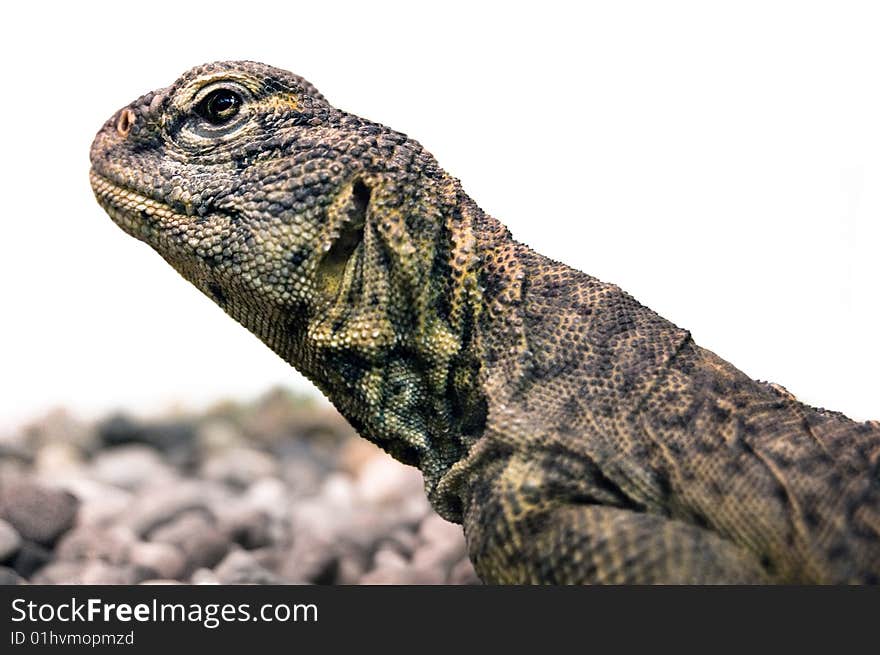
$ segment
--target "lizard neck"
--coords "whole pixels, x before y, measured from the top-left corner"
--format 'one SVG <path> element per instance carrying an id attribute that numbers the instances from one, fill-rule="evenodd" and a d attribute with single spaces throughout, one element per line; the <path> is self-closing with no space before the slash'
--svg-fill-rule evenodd
<path id="1" fill-rule="evenodd" d="M 421 469 L 429 494 L 452 465 L 465 456 L 469 447 L 482 435 L 487 408 L 480 392 L 480 365 L 476 344 L 476 332 L 482 308 L 476 226 L 483 214 L 462 192 L 458 182 L 445 176 L 424 181 L 425 186 L 408 199 L 395 198 L 394 204 L 382 202 L 383 180 L 365 180 L 372 190 L 358 247 L 354 248 L 338 284 L 331 285 L 338 300 L 298 321 L 289 331 L 296 336 L 285 358 L 314 382 L 361 435 L 379 445 L 397 459 Z M 406 210 L 409 202 L 415 211 Z"/>

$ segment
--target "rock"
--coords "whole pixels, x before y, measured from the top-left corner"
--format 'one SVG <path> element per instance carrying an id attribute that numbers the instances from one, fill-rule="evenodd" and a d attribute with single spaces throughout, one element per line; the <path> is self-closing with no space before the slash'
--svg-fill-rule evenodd
<path id="1" fill-rule="evenodd" d="M 344 432 L 350 434 L 352 430 L 336 412 L 316 406 L 310 399 L 295 395 L 285 389 L 277 388 L 267 392 L 243 418 L 244 432 L 251 438 L 260 443 L 271 444 L 293 437 L 297 439 L 319 439 L 337 442 L 340 434 Z"/>
<path id="2" fill-rule="evenodd" d="M 215 585 L 220 584 L 219 580 L 212 570 L 206 568 L 202 568 L 195 571 L 190 578 L 190 583 L 196 585 Z"/>
<path id="3" fill-rule="evenodd" d="M 129 529 L 121 527 L 110 529 L 98 529 L 91 527 L 78 527 L 71 531 L 61 538 L 55 550 L 55 559 L 63 561 L 90 561 L 99 560 L 114 565 L 121 565 L 128 562 L 131 549 L 135 541 L 135 536 Z"/>
<path id="4" fill-rule="evenodd" d="M 151 541 L 170 544 L 178 547 L 186 559 L 187 564 L 184 571 L 188 574 L 199 568 L 212 568 L 225 556 L 229 548 L 229 543 L 215 525 L 204 513 L 197 511 L 189 511 L 180 515 L 171 522 L 155 530 L 150 536 Z"/>
<path id="5" fill-rule="evenodd" d="M 285 515 L 289 510 L 289 504 L 286 487 L 283 482 L 275 478 L 263 478 L 250 486 L 242 497 L 242 504 L 246 505 L 254 510 L 262 512 L 274 518 L 279 518 Z"/>
<path id="6" fill-rule="evenodd" d="M 166 453 L 171 453 L 175 451 L 192 449 L 195 443 L 196 432 L 194 427 L 191 423 L 182 421 L 174 421 L 150 423 L 138 422 L 122 414 L 118 414 L 106 420 L 97 427 L 98 436 L 105 446 L 116 446 L 135 443 L 146 444 Z"/>
<path id="7" fill-rule="evenodd" d="M 406 466 L 385 455 L 379 455 L 368 460 L 361 467 L 356 484 L 356 491 L 359 497 L 365 502 L 379 505 L 384 504 L 390 504 L 416 494 L 424 496 L 424 482 L 421 474 L 416 468 Z"/>
<path id="8" fill-rule="evenodd" d="M 423 490 L 406 498 L 391 506 L 396 513 L 399 521 L 408 525 L 416 526 L 425 518 L 435 514 L 432 509 Z M 387 507 L 383 507 L 382 510 L 387 511 Z"/>
<path id="9" fill-rule="evenodd" d="M 332 506 L 338 510 L 347 511 L 351 511 L 355 506 L 355 489 L 349 476 L 339 473 L 332 473 L 326 477 L 322 486 L 321 493 L 323 503 Z"/>
<path id="10" fill-rule="evenodd" d="M 286 584 L 322 583 L 326 584 L 334 582 L 338 568 L 339 557 L 337 545 L 309 535 L 302 535 L 294 541 L 293 548 L 288 552 L 280 567 L 280 575 Z"/>
<path id="11" fill-rule="evenodd" d="M 456 585 L 480 585 L 482 582 L 476 573 L 471 562 L 468 558 L 464 558 L 452 567 L 447 584 Z"/>
<path id="12" fill-rule="evenodd" d="M 335 584 L 344 585 L 353 585 L 358 584 L 366 571 L 366 565 L 364 557 L 351 554 L 341 556 L 337 563 Z"/>
<path id="13" fill-rule="evenodd" d="M 392 550 L 386 549 L 379 549 L 374 556 L 374 567 L 378 568 L 395 569 L 403 569 L 407 567 L 408 563 L 405 557 Z"/>
<path id="14" fill-rule="evenodd" d="M 375 458 L 380 457 L 389 457 L 380 448 L 364 438 L 354 438 L 346 441 L 340 450 L 338 461 L 339 469 L 356 478 L 367 464 Z"/>
<path id="15" fill-rule="evenodd" d="M 234 422 L 226 419 L 217 418 L 205 422 L 198 426 L 197 430 L 196 439 L 199 451 L 205 456 L 217 453 L 221 453 L 233 448 L 246 446 L 246 441 L 239 428 Z"/>
<path id="16" fill-rule="evenodd" d="M 355 512 L 354 495 L 351 478 L 342 474 L 332 474 L 325 480 L 320 494 L 316 497 L 302 500 L 290 507 L 290 520 L 294 537 L 292 547 L 288 552 L 280 569 L 281 576 L 290 583 L 312 582 L 333 575 L 342 550 L 348 541 L 342 536 L 350 526 Z"/>
<path id="17" fill-rule="evenodd" d="M 97 444 L 96 434 L 88 425 L 77 419 L 65 410 L 61 409 L 56 409 L 26 427 L 23 432 L 23 436 L 31 451 L 35 452 L 49 444 L 63 444 L 71 446 L 81 453 L 88 453 L 93 451 Z"/>
<path id="18" fill-rule="evenodd" d="M 175 546 L 167 543 L 157 542 L 138 542 L 132 545 L 130 552 L 130 560 L 131 564 L 145 569 L 162 578 L 177 579 L 184 575 L 187 563 L 184 554 Z"/>
<path id="19" fill-rule="evenodd" d="M 156 449 L 140 444 L 132 444 L 113 448 L 100 453 L 94 458 L 92 466 L 92 476 L 102 483 L 129 490 L 137 490 L 149 484 L 156 486 L 172 483 L 177 475 L 162 459 Z"/>
<path id="20" fill-rule="evenodd" d="M 58 476 L 68 476 L 76 474 L 81 467 L 83 462 L 81 451 L 72 444 L 63 442 L 50 442 L 43 445 L 37 452 L 34 467 L 38 475 L 50 480 Z"/>
<path id="21" fill-rule="evenodd" d="M 220 564 L 215 568 L 214 573 L 221 584 L 278 584 L 282 582 L 279 576 L 262 567 L 250 553 L 239 549 L 231 550 Z"/>
<path id="22" fill-rule="evenodd" d="M 132 529 L 136 535 L 143 536 L 172 521 L 183 512 L 198 510 L 210 515 L 211 493 L 203 485 L 196 483 L 181 483 L 169 488 L 152 489 L 141 492 L 127 510 L 123 523 Z"/>
<path id="23" fill-rule="evenodd" d="M 31 541 L 23 540 L 18 551 L 12 560 L 12 566 L 18 574 L 24 578 L 30 578 L 34 572 L 42 567 L 51 560 L 51 552 L 41 545 Z"/>
<path id="24" fill-rule="evenodd" d="M 265 548 L 256 549 L 248 552 L 260 566 L 271 571 L 278 571 L 283 561 L 283 554 L 286 548 L 283 550 L 277 547 L 263 547 Z"/>
<path id="25" fill-rule="evenodd" d="M 283 479 L 285 488 L 285 495 L 291 498 L 297 498 L 312 495 L 319 491 L 324 478 L 327 474 L 327 470 L 312 458 L 306 457 L 301 456 L 281 456 L 280 474 Z M 305 451 L 297 451 L 301 453 Z"/>
<path id="26" fill-rule="evenodd" d="M 21 544 L 21 537 L 14 527 L 4 520 L 0 518 L 0 562 L 6 561 L 16 554 Z"/>
<path id="27" fill-rule="evenodd" d="M 30 464 L 25 460 L 19 459 L 14 455 L 9 454 L 8 450 L 4 448 L 0 444 L 0 479 L 7 484 L 19 480 L 25 480 L 30 478 Z"/>
<path id="28" fill-rule="evenodd" d="M 9 522 L 22 537 L 45 545 L 51 545 L 59 536 L 73 525 L 79 503 L 73 495 L 65 491 L 52 489 L 32 483 L 20 481 L 0 487 L 0 517 Z"/>
<path id="29" fill-rule="evenodd" d="M 77 497 L 81 503 L 77 516 L 77 523 L 82 526 L 106 526 L 117 522 L 124 515 L 128 518 L 133 502 L 133 494 L 125 490 L 85 478 L 72 478 L 64 481 L 63 487 Z"/>
<path id="30" fill-rule="evenodd" d="M 269 545 L 271 541 L 271 519 L 265 512 L 251 508 L 246 505 L 236 505 L 228 508 L 218 508 L 218 526 L 229 541 L 236 543 L 249 550 L 260 548 Z"/>
<path id="31" fill-rule="evenodd" d="M 341 564 L 350 553 L 360 553 L 363 558 L 375 551 L 381 541 L 394 531 L 414 524 L 424 513 L 423 505 L 419 505 L 416 512 L 408 508 L 411 500 L 407 499 L 390 505 L 377 506 L 371 503 L 364 503 L 361 495 L 357 493 L 349 476 L 337 473 L 328 476 L 319 495 L 313 498 L 300 500 L 291 507 L 290 519 L 293 543 L 279 571 L 288 582 L 315 582 L 319 580 L 335 581 L 342 572 Z M 349 575 L 356 567 L 346 563 L 345 575 Z M 419 496 L 424 496 L 420 489 Z"/>
<path id="32" fill-rule="evenodd" d="M 449 522 L 436 514 L 431 514 L 421 523 L 418 533 L 419 538 L 425 543 L 430 544 L 438 544 L 454 546 L 456 547 L 464 545 L 464 537 L 461 525 Z"/>
<path id="33" fill-rule="evenodd" d="M 48 585 L 67 584 L 82 584 L 82 575 L 83 571 L 86 566 L 86 562 L 82 562 L 65 561 L 63 562 L 52 562 L 48 564 L 41 569 L 34 575 L 32 580 L 33 584 L 44 584 Z"/>
<path id="34" fill-rule="evenodd" d="M 441 571 L 444 576 L 451 570 L 452 566 L 466 556 L 466 545 L 461 527 L 446 521 L 434 513 L 423 521 L 419 530 L 419 537 L 425 542 L 414 554 L 412 560 L 413 566 L 422 571 L 434 570 Z"/>
<path id="35" fill-rule="evenodd" d="M 33 583 L 38 584 L 108 585 L 125 585 L 134 584 L 144 577 L 133 566 L 116 566 L 100 561 L 82 561 L 78 562 L 68 561 L 57 561 L 49 564 L 43 568 L 34 576 Z"/>
<path id="36" fill-rule="evenodd" d="M 140 585 L 178 585 L 185 584 L 177 580 L 171 579 L 147 579 L 149 580 L 144 580 L 138 583 Z"/>
<path id="37" fill-rule="evenodd" d="M 26 581 L 15 572 L 15 570 L 4 566 L 0 566 L 0 586 L 8 586 L 22 584 Z"/>
<path id="38" fill-rule="evenodd" d="M 392 550 L 406 557 L 411 557 L 421 542 L 414 531 L 404 527 L 393 530 L 379 541 L 379 549 L 384 548 Z"/>
<path id="39" fill-rule="evenodd" d="M 35 456 L 36 448 L 32 447 L 23 431 L 13 432 L 6 432 L 0 431 L 0 462 L 7 467 L 22 470 L 28 469 L 33 463 Z"/>
<path id="40" fill-rule="evenodd" d="M 445 583 L 445 576 L 436 570 L 421 570 L 410 565 L 400 554 L 388 549 L 377 550 L 374 560 L 374 568 L 360 579 L 360 584 L 405 585 L 417 584 L 426 585 L 437 585 Z"/>
<path id="41" fill-rule="evenodd" d="M 99 561 L 93 561 L 85 564 L 80 576 L 80 584 L 89 585 L 128 585 L 135 584 L 146 577 L 143 572 L 131 566 L 114 566 L 105 562 Z"/>
<path id="42" fill-rule="evenodd" d="M 275 460 L 268 454 L 251 448 L 233 448 L 209 457 L 202 466 L 201 473 L 207 479 L 225 483 L 239 489 L 245 488 L 257 480 L 274 476 L 278 474 L 278 466 Z"/>

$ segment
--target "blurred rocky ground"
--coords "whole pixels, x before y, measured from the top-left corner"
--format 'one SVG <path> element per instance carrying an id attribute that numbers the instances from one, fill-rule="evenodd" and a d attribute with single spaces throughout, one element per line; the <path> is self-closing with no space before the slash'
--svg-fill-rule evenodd
<path id="1" fill-rule="evenodd" d="M 401 465 L 361 438 L 328 406 L 277 390 L 250 404 L 223 403 L 197 415 L 176 415 L 143 422 L 119 413 L 91 425 L 58 410 L 0 440 L 0 584 L 139 584 L 169 582 L 209 584 L 479 584 L 466 555 L 461 528 L 440 518 L 429 508 L 418 470 Z"/>

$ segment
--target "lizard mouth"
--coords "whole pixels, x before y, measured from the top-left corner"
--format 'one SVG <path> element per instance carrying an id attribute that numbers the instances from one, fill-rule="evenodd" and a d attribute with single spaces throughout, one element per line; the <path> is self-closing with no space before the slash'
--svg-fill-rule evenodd
<path id="1" fill-rule="evenodd" d="M 90 183 L 97 201 L 118 225 L 134 236 L 143 238 L 151 234 L 154 228 L 161 226 L 173 226 L 192 219 L 193 212 L 191 207 L 181 206 L 180 211 L 170 205 L 126 188 L 92 169 L 90 173 Z"/>

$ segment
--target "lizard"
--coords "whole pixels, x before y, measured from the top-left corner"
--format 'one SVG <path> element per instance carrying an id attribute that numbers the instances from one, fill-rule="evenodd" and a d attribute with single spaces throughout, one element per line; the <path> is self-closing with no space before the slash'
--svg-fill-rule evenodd
<path id="1" fill-rule="evenodd" d="M 421 144 L 397 131 L 333 107 L 311 83 L 297 75 L 255 62 L 215 62 L 193 68 L 167 87 L 142 96 L 107 119 L 90 146 L 90 183 L 98 202 L 121 229 L 152 247 L 177 271 L 316 385 L 360 434 L 422 473 L 427 497 L 441 517 L 463 525 L 469 557 L 482 581 L 493 584 L 615 584 L 880 583 L 880 422 L 856 422 L 839 413 L 806 406 L 778 385 L 755 381 L 619 288 L 536 253 L 477 205 Z"/>

